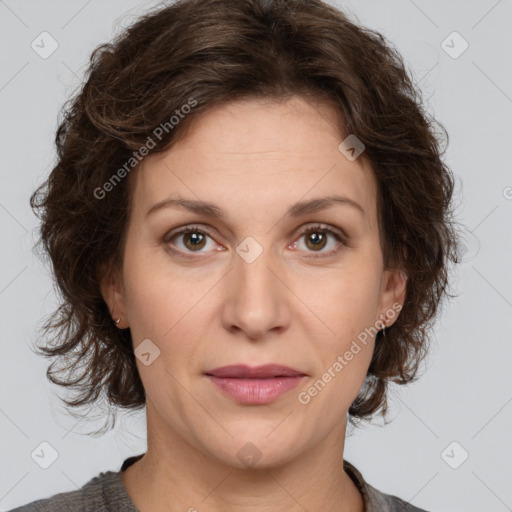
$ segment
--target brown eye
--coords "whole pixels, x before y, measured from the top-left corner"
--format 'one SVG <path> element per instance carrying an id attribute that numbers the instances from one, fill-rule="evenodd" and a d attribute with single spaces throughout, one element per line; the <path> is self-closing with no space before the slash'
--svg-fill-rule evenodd
<path id="1" fill-rule="evenodd" d="M 182 233 L 183 237 L 183 242 L 185 246 L 189 249 L 193 251 L 202 249 L 205 245 L 206 239 L 206 235 L 202 233 L 192 231 L 188 232 Z"/>
<path id="2" fill-rule="evenodd" d="M 315 251 L 320 250 L 324 248 L 327 242 L 327 238 L 325 234 L 326 233 L 322 233 L 318 230 L 306 233 L 306 243 L 307 247 Z"/>
<path id="3" fill-rule="evenodd" d="M 177 232 L 172 232 L 165 236 L 164 241 L 165 243 L 170 245 L 170 247 L 173 251 L 185 254 L 188 253 L 204 253 L 209 251 L 203 249 L 207 247 L 209 240 L 213 247 L 218 247 L 218 246 L 206 231 L 196 226 L 186 226 Z"/>
<path id="4" fill-rule="evenodd" d="M 304 257 L 314 258 L 327 257 L 332 256 L 339 252 L 342 247 L 346 245 L 347 237 L 344 235 L 321 225 L 314 226 L 311 226 L 302 231 L 298 241 L 293 243 L 294 249 L 302 249 L 306 254 Z M 335 239 L 334 247 L 330 250 L 323 250 L 329 243 L 330 238 Z M 302 243 L 300 242 L 303 238 L 305 249 L 301 248 Z M 318 255 L 312 255 L 308 256 L 307 253 L 318 253 Z"/>
<path id="5" fill-rule="evenodd" d="M 347 245 L 347 236 L 338 232 L 323 226 L 319 225 L 309 227 L 302 232 L 299 238 L 301 242 L 297 241 L 292 244 L 294 249 L 299 249 L 307 254 L 303 257 L 328 257 L 338 253 L 343 246 Z M 211 252 L 206 249 L 209 239 L 212 244 L 212 249 L 223 250 L 214 240 L 208 232 L 196 226 L 189 225 L 174 233 L 170 233 L 164 238 L 164 242 L 169 245 L 169 249 L 173 252 L 185 256 L 195 253 L 199 254 Z M 329 244 L 331 238 L 336 242 L 331 250 L 323 251 Z M 305 249 L 300 247 L 304 238 Z M 308 256 L 307 253 L 318 253 L 318 255 L 312 255 Z"/>

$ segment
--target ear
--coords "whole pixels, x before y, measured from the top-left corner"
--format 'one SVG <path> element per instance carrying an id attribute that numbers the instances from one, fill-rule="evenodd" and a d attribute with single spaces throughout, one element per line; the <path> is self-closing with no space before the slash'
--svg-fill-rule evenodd
<path id="1" fill-rule="evenodd" d="M 124 290 L 122 284 L 122 280 L 118 273 L 113 273 L 109 271 L 105 271 L 100 279 L 100 288 L 103 298 L 109 309 L 113 322 L 119 329 L 123 329 L 129 327 L 126 309 L 126 305 L 124 295 Z M 119 323 L 115 324 L 115 323 L 119 319 Z"/>
<path id="2" fill-rule="evenodd" d="M 384 272 L 381 287 L 381 294 L 378 311 L 379 319 L 385 322 L 386 327 L 391 326 L 397 319 L 405 301 L 406 295 L 406 291 L 407 277 L 404 271 L 400 269 L 386 269 Z"/>

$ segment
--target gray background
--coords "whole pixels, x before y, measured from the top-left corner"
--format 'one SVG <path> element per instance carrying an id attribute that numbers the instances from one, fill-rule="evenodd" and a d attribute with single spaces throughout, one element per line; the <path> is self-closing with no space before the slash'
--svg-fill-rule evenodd
<path id="1" fill-rule="evenodd" d="M 355 465 L 372 485 L 431 511 L 512 511 L 512 430 L 511 341 L 512 275 L 509 264 L 512 245 L 512 176 L 509 156 L 512 128 L 512 31 L 512 1 L 355 0 L 336 3 L 369 27 L 380 31 L 396 44 L 424 92 L 428 108 L 448 129 L 451 142 L 445 159 L 457 176 L 457 210 L 459 220 L 467 226 L 467 255 L 457 274 L 456 289 L 459 296 L 447 305 L 435 329 L 431 355 L 420 380 L 406 389 L 392 388 L 392 424 L 369 426 L 349 436 L 344 457 Z M 37 330 L 45 316 L 54 310 L 56 303 L 49 272 L 31 250 L 37 221 L 28 205 L 29 194 L 46 177 L 55 158 L 53 142 L 59 108 L 76 87 L 93 48 L 106 41 L 155 2 L 108 0 L 70 1 L 0 0 L 0 140 L 2 144 L 0 202 L 0 309 L 2 333 L 0 367 L 0 509 L 4 511 L 36 499 L 78 488 L 102 470 L 118 470 L 124 458 L 145 451 L 145 421 L 143 413 L 121 416 L 115 430 L 99 438 L 85 436 L 76 420 L 66 415 L 45 374 L 47 361 L 34 355 L 27 347 L 37 339 Z M 30 455 L 44 440 L 56 449 L 59 458 L 47 469 L 40 468 Z M 30 46 L 43 30 L 49 32 L 59 45 L 52 55 L 44 60 Z M 469 49 L 454 59 L 440 45 L 455 30 L 469 43 Z M 446 40 L 455 53 L 462 47 L 457 39 Z M 462 458 L 466 450 L 469 458 L 456 469 Z"/>

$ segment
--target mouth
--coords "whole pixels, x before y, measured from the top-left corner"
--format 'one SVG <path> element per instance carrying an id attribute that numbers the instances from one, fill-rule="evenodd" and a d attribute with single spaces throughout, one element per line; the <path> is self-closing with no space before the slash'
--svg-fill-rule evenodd
<path id="1" fill-rule="evenodd" d="M 250 367 L 246 365 L 233 365 L 215 369 L 205 373 L 209 379 L 224 395 L 241 404 L 250 405 L 262 405 L 270 403 L 295 388 L 307 376 L 303 372 L 280 365 L 267 365 L 256 367 Z"/>
<path id="2" fill-rule="evenodd" d="M 265 379 L 281 377 L 293 377 L 306 376 L 306 374 L 298 370 L 285 366 L 277 364 L 270 364 L 254 367 L 240 364 L 238 365 L 233 365 L 216 368 L 205 373 L 206 375 L 215 377 L 224 378 L 260 379 Z"/>

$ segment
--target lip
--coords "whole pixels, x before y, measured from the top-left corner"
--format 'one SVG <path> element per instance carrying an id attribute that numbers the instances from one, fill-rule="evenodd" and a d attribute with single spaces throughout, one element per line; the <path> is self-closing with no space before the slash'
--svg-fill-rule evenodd
<path id="1" fill-rule="evenodd" d="M 205 373 L 211 382 L 225 395 L 242 404 L 258 405 L 271 403 L 279 397 L 297 387 L 306 375 L 301 372 L 285 366 L 272 364 L 255 367 L 244 365 L 234 365 L 218 368 Z"/>
<path id="2" fill-rule="evenodd" d="M 304 373 L 289 367 L 277 364 L 269 364 L 253 367 L 241 364 L 233 365 L 220 367 L 206 372 L 206 375 L 217 377 L 232 378 L 257 379 L 261 379 L 284 376 L 285 377 L 291 377 L 304 376 Z"/>

